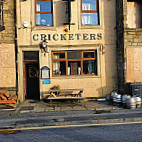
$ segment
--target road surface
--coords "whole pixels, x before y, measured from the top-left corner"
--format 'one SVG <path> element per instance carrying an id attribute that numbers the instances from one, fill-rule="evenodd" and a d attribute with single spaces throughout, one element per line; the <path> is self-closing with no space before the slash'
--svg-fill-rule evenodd
<path id="1" fill-rule="evenodd" d="M 99 125 L 93 126 L 79 127 L 55 128 L 47 128 L 43 129 L 42 127 L 38 129 L 22 130 L 19 132 L 15 134 L 10 134 L 6 135 L 4 134 L 0 134 L 0 142 L 142 142 L 142 123 L 140 124 L 130 124 L 110 125 Z"/>

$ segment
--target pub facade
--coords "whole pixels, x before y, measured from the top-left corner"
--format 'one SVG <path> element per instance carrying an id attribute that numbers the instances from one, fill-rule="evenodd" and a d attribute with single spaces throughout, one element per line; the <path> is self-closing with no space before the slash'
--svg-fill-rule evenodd
<path id="1" fill-rule="evenodd" d="M 83 97 L 103 97 L 110 93 L 112 90 L 117 89 L 117 76 L 116 53 L 116 1 L 112 0 L 21 0 L 16 2 L 17 20 L 17 39 L 18 51 L 17 55 L 18 59 L 18 98 L 22 101 L 26 99 L 41 99 L 44 91 L 48 90 L 55 85 L 59 85 L 61 89 L 84 89 Z"/>

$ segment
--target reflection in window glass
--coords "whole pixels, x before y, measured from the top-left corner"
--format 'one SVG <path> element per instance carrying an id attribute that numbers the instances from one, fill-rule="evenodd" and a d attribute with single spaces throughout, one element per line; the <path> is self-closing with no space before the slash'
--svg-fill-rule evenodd
<path id="1" fill-rule="evenodd" d="M 49 1 L 37 1 L 37 6 L 36 4 L 37 8 L 36 6 L 37 10 L 38 11 L 51 11 L 51 2 Z"/>
<path id="2" fill-rule="evenodd" d="M 81 74 L 81 65 L 80 61 L 69 61 L 68 64 L 68 75 L 77 75 Z"/>
<path id="3" fill-rule="evenodd" d="M 97 9 L 96 4 L 97 6 L 96 1 L 97 0 L 82 0 L 82 10 L 96 10 Z"/>
<path id="4" fill-rule="evenodd" d="M 36 22 L 36 26 L 53 26 L 53 18 L 52 9 L 52 5 L 51 0 L 35 0 L 35 12 Z"/>
<path id="5" fill-rule="evenodd" d="M 38 60 L 39 58 L 39 52 L 35 51 L 24 51 L 24 60 Z"/>
<path id="6" fill-rule="evenodd" d="M 53 56 L 54 59 L 58 59 L 65 58 L 65 53 L 54 53 Z"/>
<path id="7" fill-rule="evenodd" d="M 52 26 L 52 14 L 36 14 L 36 25 L 45 26 Z"/>
<path id="8" fill-rule="evenodd" d="M 71 51 L 53 52 L 53 58 L 52 56 L 53 66 L 53 76 L 56 75 L 56 76 L 67 75 L 67 76 L 72 75 L 97 75 L 97 50 L 90 50 L 86 51 L 88 50 L 84 51 Z M 65 56 L 66 55 L 68 56 Z"/>
<path id="9" fill-rule="evenodd" d="M 83 58 L 94 58 L 94 52 L 84 52 L 83 56 L 85 57 Z"/>
<path id="10" fill-rule="evenodd" d="M 99 24 L 98 21 L 98 13 L 82 13 L 82 24 L 85 25 L 98 25 Z"/>
<path id="11" fill-rule="evenodd" d="M 68 59 L 81 59 L 81 52 L 69 52 L 67 53 Z"/>
<path id="12" fill-rule="evenodd" d="M 88 61 L 83 61 L 83 74 L 93 74 L 97 75 L 96 62 L 95 60 L 90 60 Z"/>
<path id="13" fill-rule="evenodd" d="M 53 75 L 66 75 L 66 65 L 64 61 L 62 62 L 53 62 Z"/>

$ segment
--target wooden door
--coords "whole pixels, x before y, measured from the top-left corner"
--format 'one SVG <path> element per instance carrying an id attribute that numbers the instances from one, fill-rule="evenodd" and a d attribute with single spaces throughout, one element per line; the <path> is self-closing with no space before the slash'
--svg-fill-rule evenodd
<path id="1" fill-rule="evenodd" d="M 28 63 L 24 66 L 26 66 L 25 70 L 26 72 L 26 96 L 24 96 L 28 99 L 34 99 L 38 100 L 40 99 L 39 86 L 39 67 L 38 63 Z"/>

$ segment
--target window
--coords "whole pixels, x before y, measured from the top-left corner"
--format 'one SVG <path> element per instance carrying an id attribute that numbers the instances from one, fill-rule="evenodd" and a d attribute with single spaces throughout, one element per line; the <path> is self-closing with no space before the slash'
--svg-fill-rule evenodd
<path id="1" fill-rule="evenodd" d="M 81 0 L 81 11 L 82 21 L 82 25 L 99 25 L 99 19 L 98 4 L 98 0 Z"/>
<path id="2" fill-rule="evenodd" d="M 52 16 L 53 18 L 52 11 L 52 0 L 35 0 L 36 4 L 35 5 L 35 12 L 36 22 L 36 26 L 53 26 L 53 21 Z"/>
<path id="3" fill-rule="evenodd" d="M 38 60 L 39 58 L 39 52 L 37 51 L 24 51 L 24 61 L 33 60 Z"/>
<path id="4" fill-rule="evenodd" d="M 142 0 L 127 0 L 127 22 L 128 28 L 142 28 L 142 18 L 141 20 L 142 14 Z"/>
<path id="5" fill-rule="evenodd" d="M 89 50 L 91 51 L 68 51 L 52 52 L 53 70 L 53 76 L 57 76 L 68 75 L 66 76 L 73 75 L 97 75 L 97 52 L 93 50 Z"/>

